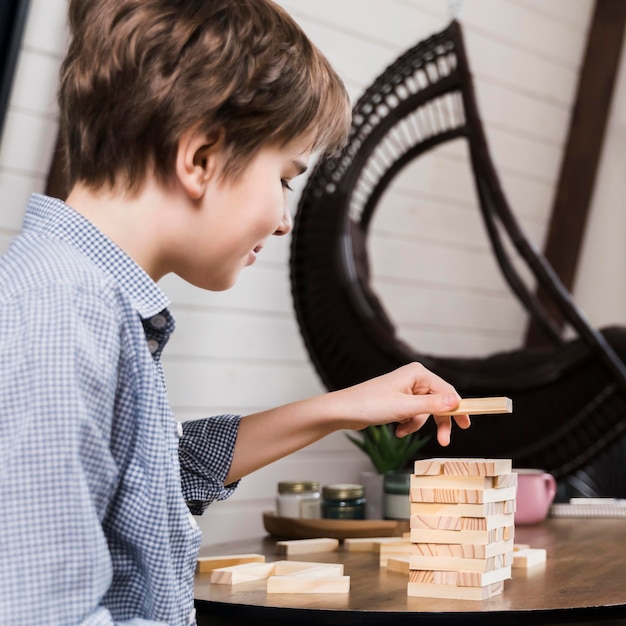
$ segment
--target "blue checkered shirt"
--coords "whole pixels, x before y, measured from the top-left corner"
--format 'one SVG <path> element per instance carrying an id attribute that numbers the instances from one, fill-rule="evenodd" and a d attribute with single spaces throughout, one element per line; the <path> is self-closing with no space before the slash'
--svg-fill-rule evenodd
<path id="1" fill-rule="evenodd" d="M 160 363 L 161 352 L 175 326 L 165 296 L 147 274 L 130 258 L 84 218 L 58 200 L 36 195 L 30 200 L 22 230 L 0 262 L 0 621 L 1 626 L 140 624 L 193 624 L 193 575 L 201 536 L 190 509 L 199 514 L 210 501 L 230 496 L 234 487 L 222 485 L 231 462 L 239 417 L 230 415 L 177 424 L 169 406 Z"/>

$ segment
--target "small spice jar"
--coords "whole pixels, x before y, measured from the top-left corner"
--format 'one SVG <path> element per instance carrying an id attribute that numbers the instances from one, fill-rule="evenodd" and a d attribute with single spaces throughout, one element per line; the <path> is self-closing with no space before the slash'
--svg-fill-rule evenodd
<path id="1" fill-rule="evenodd" d="M 278 483 L 278 495 L 276 499 L 277 514 L 281 517 L 302 518 L 321 518 L 321 499 L 319 487 L 319 483 L 315 481 L 284 481 Z"/>
<path id="2" fill-rule="evenodd" d="M 323 486 L 322 491 L 323 500 L 322 503 L 322 517 L 330 519 L 365 519 L 365 508 L 366 500 L 364 494 L 364 486 L 357 484 L 332 484 Z"/>

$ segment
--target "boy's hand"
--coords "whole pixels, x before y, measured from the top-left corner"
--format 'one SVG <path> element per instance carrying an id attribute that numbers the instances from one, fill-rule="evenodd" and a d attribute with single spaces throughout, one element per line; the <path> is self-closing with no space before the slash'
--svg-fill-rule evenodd
<path id="1" fill-rule="evenodd" d="M 437 425 L 437 441 L 444 446 L 449 445 L 451 429 L 451 417 L 437 414 L 454 410 L 461 400 L 455 388 L 418 363 L 411 363 L 384 375 L 345 389 L 313 397 L 243 417 L 240 422 L 233 459 L 224 484 L 229 484 L 253 471 L 306 446 L 337 430 L 347 429 L 358 430 L 375 424 L 398 423 L 396 434 L 403 437 L 419 429 L 432 413 Z M 469 428 L 470 422 L 468 415 L 455 415 L 454 419 L 460 428 Z"/>
<path id="2" fill-rule="evenodd" d="M 354 403 L 354 408 L 351 412 L 347 406 L 346 415 L 353 415 L 357 419 L 347 428 L 360 429 L 369 425 L 398 422 L 396 432 L 397 436 L 405 436 L 420 429 L 431 414 L 437 425 L 437 439 L 440 445 L 446 446 L 450 443 L 451 421 L 450 416 L 438 416 L 438 412 L 446 412 L 454 409 L 459 403 L 461 399 L 454 387 L 418 363 L 410 363 L 389 373 L 338 392 L 348 404 Z M 454 419 L 458 426 L 464 429 L 468 428 L 471 422 L 468 415 L 455 415 Z"/>

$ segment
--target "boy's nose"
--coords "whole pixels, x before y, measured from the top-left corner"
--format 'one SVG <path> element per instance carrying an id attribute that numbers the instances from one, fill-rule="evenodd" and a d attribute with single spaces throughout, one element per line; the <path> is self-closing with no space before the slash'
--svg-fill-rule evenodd
<path id="1" fill-rule="evenodd" d="M 289 208 L 285 208 L 282 221 L 274 233 L 274 235 L 279 236 L 286 235 L 292 230 L 293 222 L 291 215 L 288 209 Z"/>

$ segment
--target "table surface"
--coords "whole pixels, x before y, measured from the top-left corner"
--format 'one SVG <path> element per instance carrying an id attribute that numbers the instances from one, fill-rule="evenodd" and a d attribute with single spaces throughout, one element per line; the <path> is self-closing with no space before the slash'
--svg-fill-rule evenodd
<path id="1" fill-rule="evenodd" d="M 377 624 L 383 623 L 410 624 L 504 623 L 508 624 L 592 622 L 626 617 L 626 519 L 588 518 L 554 518 L 533 526 L 518 526 L 515 530 L 515 543 L 527 543 L 534 548 L 547 548 L 547 563 L 527 571 L 514 569 L 512 579 L 506 581 L 503 593 L 484 601 L 442 600 L 407 596 L 407 575 L 379 568 L 377 553 L 349 552 L 340 547 L 339 551 L 293 556 L 293 560 L 344 563 L 344 574 L 351 576 L 350 592 L 346 594 L 265 594 L 265 580 L 231 586 L 210 584 L 210 574 L 196 574 L 195 593 L 200 625 L 208 615 L 217 623 L 243 623 L 247 621 L 277 624 Z M 273 538 L 266 537 L 255 540 L 228 543 L 202 548 L 201 555 L 259 552 L 265 554 L 267 562 L 285 558 L 277 555 Z"/>

